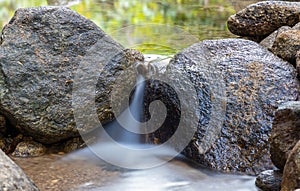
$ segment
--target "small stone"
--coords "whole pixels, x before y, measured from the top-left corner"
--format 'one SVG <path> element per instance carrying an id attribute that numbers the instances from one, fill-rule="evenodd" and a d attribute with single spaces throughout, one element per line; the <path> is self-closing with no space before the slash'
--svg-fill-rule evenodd
<path id="1" fill-rule="evenodd" d="M 260 173 L 257 177 L 255 182 L 256 186 L 263 190 L 264 191 L 280 191 L 282 178 L 282 174 L 280 171 L 276 170 L 268 170 Z"/>
<path id="2" fill-rule="evenodd" d="M 46 147 L 40 143 L 34 142 L 36 141 L 32 141 L 28 140 L 30 141 L 24 141 L 19 143 L 16 148 L 14 152 L 13 151 L 12 156 L 19 157 L 33 157 L 40 156 L 44 155 L 46 151 Z"/>
<path id="3" fill-rule="evenodd" d="M 260 42 L 259 44 L 265 47 L 269 50 L 271 50 L 272 47 L 275 41 L 277 36 L 283 32 L 289 30 L 293 29 L 292 28 L 288 26 L 284 26 L 275 31 L 267 37 Z"/>

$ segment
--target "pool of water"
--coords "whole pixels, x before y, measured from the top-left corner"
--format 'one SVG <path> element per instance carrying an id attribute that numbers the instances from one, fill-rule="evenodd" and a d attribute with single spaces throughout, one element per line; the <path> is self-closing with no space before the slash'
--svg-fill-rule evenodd
<path id="1" fill-rule="evenodd" d="M 253 3 L 253 1 L 227 0 L 146 0 L 72 0 L 43 0 L 39 1 L 35 0 L 0 0 L 0 29 L 8 22 L 17 8 L 52 5 L 58 6 L 67 6 L 82 15 L 90 19 L 111 36 L 126 47 L 136 48 L 144 53 L 157 54 L 173 54 L 194 43 L 200 40 L 209 39 L 216 39 L 234 37 L 228 30 L 226 24 L 227 18 L 235 12 L 248 4 Z"/>

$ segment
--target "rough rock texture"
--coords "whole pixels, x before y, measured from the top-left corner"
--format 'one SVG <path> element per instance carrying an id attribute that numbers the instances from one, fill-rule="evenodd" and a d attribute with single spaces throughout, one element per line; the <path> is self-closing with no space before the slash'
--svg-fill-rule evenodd
<path id="1" fill-rule="evenodd" d="M 300 188 L 300 141 L 298 141 L 298 142 L 292 150 L 287 160 L 286 164 L 284 168 L 281 187 L 282 188 L 281 191 L 292 191 L 295 189 Z"/>
<path id="2" fill-rule="evenodd" d="M 273 1 L 263 1 L 265 2 L 260 2 L 248 6 L 244 9 L 233 15 L 228 19 L 228 27 L 230 31 L 234 34 L 241 36 L 254 37 L 260 37 L 262 39 L 270 34 L 282 26 L 292 26 L 300 21 L 300 2 L 295 2 Z"/>
<path id="3" fill-rule="evenodd" d="M 259 174 L 256 179 L 255 184 L 258 187 L 262 190 L 265 191 L 280 191 L 281 188 L 282 174 L 280 171 L 274 170 L 266 170 L 268 171 L 264 171 Z"/>
<path id="4" fill-rule="evenodd" d="M 298 101 L 296 102 L 288 102 L 281 105 L 276 111 L 271 132 L 270 141 L 270 148 L 271 158 L 275 166 L 282 170 L 284 169 L 284 166 L 291 150 L 300 139 L 300 102 Z"/>
<path id="5" fill-rule="evenodd" d="M 0 164 L 1 168 L 0 175 L 0 190 L 3 191 L 37 191 L 39 190 L 35 185 L 25 174 L 13 161 L 0 150 Z"/>
<path id="6" fill-rule="evenodd" d="M 13 151 L 12 156 L 19 157 L 35 157 L 44 155 L 46 151 L 46 147 L 40 143 L 34 142 L 36 141 L 28 140 L 27 141 L 23 141 L 19 143 L 16 147 L 14 153 Z"/>
<path id="7" fill-rule="evenodd" d="M 98 116 L 101 121 L 110 121 L 113 117 L 109 104 L 109 97 L 115 78 L 125 67 L 123 47 L 114 41 L 93 23 L 90 21 L 67 8 L 61 7 L 38 7 L 34 8 L 18 9 L 12 19 L 5 27 L 2 32 L 2 39 L 0 43 L 0 65 L 1 69 L 0 76 L 0 111 L 5 114 L 13 125 L 20 129 L 23 133 L 31 136 L 39 142 L 48 144 L 57 142 L 72 137 L 78 136 L 73 115 L 72 102 L 72 90 L 75 71 L 85 59 L 86 54 L 90 54 L 88 62 L 96 65 L 106 58 L 112 58 L 109 63 L 102 63 L 106 64 L 103 70 L 99 70 L 99 78 L 96 90 L 96 105 Z M 95 47 L 96 43 L 97 51 L 89 51 L 91 47 Z"/>
<path id="8" fill-rule="evenodd" d="M 226 40 L 206 41 L 195 44 L 179 53 L 172 59 L 167 69 L 172 71 L 176 70 L 188 77 L 194 86 L 200 103 L 198 115 L 200 119 L 197 127 L 193 127 L 190 122 L 185 124 L 186 128 L 198 128 L 194 138 L 182 153 L 190 159 L 208 167 L 227 172 L 237 172 L 249 174 L 255 174 L 273 167 L 270 160 L 269 146 L 268 139 L 275 110 L 279 103 L 297 99 L 299 83 L 296 77 L 296 72 L 293 66 L 277 57 L 254 42 L 240 39 L 224 39 Z M 150 81 L 147 88 L 146 103 L 158 99 L 162 100 L 168 109 L 167 119 L 160 129 L 152 135 L 152 141 L 165 142 L 175 131 L 180 119 L 180 108 L 179 103 L 184 104 L 185 100 L 181 101 L 176 98 L 176 94 L 157 82 Z M 179 80 L 174 83 L 181 84 L 186 82 Z M 203 154 L 203 147 L 210 148 Z M 188 106 L 193 108 L 195 104 Z"/>
<path id="9" fill-rule="evenodd" d="M 300 30 L 288 30 L 281 33 L 277 36 L 271 49 L 272 52 L 283 59 L 288 61 L 294 65 L 296 64 L 296 54 L 300 49 Z"/>
<path id="10" fill-rule="evenodd" d="M 260 42 L 259 44 L 265 47 L 269 50 L 271 50 L 272 47 L 278 35 L 285 31 L 293 29 L 292 28 L 288 26 L 284 26 L 282 27 L 281 27 L 277 30 L 275 31 L 267 37 Z"/>
<path id="11" fill-rule="evenodd" d="M 66 142 L 64 146 L 63 151 L 67 153 L 71 152 L 84 147 L 85 146 L 86 146 L 81 138 L 77 137 L 75 138 L 74 138 Z"/>

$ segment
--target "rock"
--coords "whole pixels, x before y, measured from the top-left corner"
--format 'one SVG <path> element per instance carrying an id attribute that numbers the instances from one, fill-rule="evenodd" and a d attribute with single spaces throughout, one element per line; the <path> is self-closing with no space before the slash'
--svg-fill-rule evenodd
<path id="1" fill-rule="evenodd" d="M 23 141 L 19 143 L 16 147 L 14 153 L 13 151 L 12 156 L 19 157 L 35 157 L 44 155 L 46 151 L 46 147 L 40 143 L 34 142 L 36 141 L 28 140 L 27 141 Z"/>
<path id="2" fill-rule="evenodd" d="M 298 141 L 298 142 L 295 146 L 291 151 L 288 158 L 284 168 L 281 187 L 282 188 L 281 191 L 290 191 L 295 189 L 300 188 L 300 141 Z"/>
<path id="3" fill-rule="evenodd" d="M 6 120 L 4 116 L 2 115 L 0 115 L 0 136 L 2 134 L 3 136 L 6 132 Z"/>
<path id="4" fill-rule="evenodd" d="M 29 177 L 28 178 L 22 170 L 8 157 L 0 150 L 0 164 L 1 168 L 0 175 L 0 190 L 5 191 L 37 191 L 39 190 Z"/>
<path id="5" fill-rule="evenodd" d="M 269 50 L 271 51 L 273 45 L 278 35 L 285 31 L 290 30 L 291 30 L 291 27 L 286 26 L 282 26 L 284 27 L 281 27 L 277 30 L 275 31 L 267 37 L 260 42 L 259 44 L 265 47 Z"/>
<path id="6" fill-rule="evenodd" d="M 299 17 L 300 13 L 300 2 L 295 2 L 273 1 L 262 1 L 264 2 L 259 2 L 255 4 L 250 5 L 245 8 L 229 18 L 227 22 L 229 30 L 234 34 L 241 36 L 252 37 L 259 37 L 262 39 L 264 38 L 282 26 L 293 26 L 300 21 Z"/>
<path id="7" fill-rule="evenodd" d="M 298 51 L 296 55 L 296 66 L 298 74 L 299 77 L 300 73 L 300 51 Z"/>
<path id="8" fill-rule="evenodd" d="M 114 118 L 109 102 L 110 94 L 116 76 L 127 66 L 125 54 L 122 46 L 113 40 L 92 22 L 65 7 L 36 7 L 32 8 L 18 9 L 11 20 L 2 31 L 2 43 L 0 47 L 0 65 L 1 69 L 0 78 L 0 112 L 5 114 L 13 125 L 20 129 L 21 132 L 32 137 L 39 142 L 47 144 L 55 143 L 70 138 L 79 136 L 75 123 L 73 114 L 72 99 L 73 82 L 75 73 L 79 67 L 84 67 L 87 62 L 93 64 L 99 75 L 96 91 L 96 106 L 98 117 L 102 123 L 110 121 Z M 98 66 L 101 61 L 105 62 L 105 59 L 109 61 L 101 71 Z M 87 73 L 83 78 L 91 78 Z M 89 55 L 88 61 L 85 56 Z M 86 99 L 90 96 L 85 95 Z M 83 108 L 88 106 L 82 105 Z"/>
<path id="9" fill-rule="evenodd" d="M 84 147 L 85 145 L 83 141 L 83 140 L 78 137 L 76 138 L 74 138 L 66 142 L 64 146 L 64 149 L 63 149 L 65 153 L 68 153 Z"/>
<path id="10" fill-rule="evenodd" d="M 265 191 L 280 191 L 281 188 L 282 174 L 280 171 L 272 170 L 266 170 L 268 171 L 264 171 L 259 174 L 256 179 L 255 184 L 258 187 L 262 190 Z"/>
<path id="11" fill-rule="evenodd" d="M 294 66 L 296 63 L 296 54 L 300 49 L 300 30 L 288 30 L 281 33 L 277 36 L 271 49 L 272 52 L 283 59 L 293 64 Z"/>
<path id="12" fill-rule="evenodd" d="M 194 129 L 196 133 L 193 139 L 182 153 L 191 160 L 208 167 L 226 172 L 236 172 L 253 175 L 265 170 L 274 168 L 270 160 L 269 146 L 268 139 L 271 128 L 275 110 L 280 103 L 297 99 L 299 83 L 296 77 L 296 70 L 288 63 L 283 61 L 256 43 L 251 41 L 239 39 L 226 39 L 224 40 L 208 40 L 195 44 L 174 56 L 167 68 L 167 72 L 177 71 L 190 79 L 195 88 L 197 95 L 199 102 L 197 115 L 200 119 L 198 125 L 193 126 L 192 121 L 186 120 L 184 126 L 188 129 Z M 165 122 L 155 133 L 150 135 L 151 141 L 163 143 L 171 137 L 180 121 L 180 111 L 186 102 L 178 99 L 173 91 L 153 79 L 148 84 L 145 95 L 146 107 L 152 101 L 158 99 L 165 103 L 168 113 Z M 179 78 L 173 83 L 181 85 L 183 90 L 185 81 Z M 193 108 L 195 103 L 188 106 Z"/>
<path id="13" fill-rule="evenodd" d="M 271 134 L 269 139 L 270 143 L 270 147 L 271 159 L 275 166 L 281 170 L 283 170 L 285 164 L 290 152 L 300 138 L 300 101 L 292 101 L 290 102 L 284 103 L 280 105 L 275 114 Z"/>

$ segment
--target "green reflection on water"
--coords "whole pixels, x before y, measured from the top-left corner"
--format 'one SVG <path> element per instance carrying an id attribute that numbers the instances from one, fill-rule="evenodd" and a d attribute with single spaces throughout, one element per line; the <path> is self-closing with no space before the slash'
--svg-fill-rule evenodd
<path id="1" fill-rule="evenodd" d="M 90 19 L 103 29 L 103 30 L 125 46 L 128 47 L 133 47 L 138 49 L 145 53 L 173 54 L 182 49 L 197 41 L 205 39 L 215 39 L 233 37 L 228 31 L 226 25 L 226 21 L 229 16 L 235 13 L 235 11 L 230 0 L 162 0 L 158 1 L 148 0 L 92 0 L 84 0 L 76 2 L 57 0 L 44 0 L 40 1 L 34 0 L 0 0 L 0 28 L 9 21 L 16 9 L 22 7 L 27 7 L 51 5 L 68 5 L 73 10 Z M 187 42 L 181 41 L 178 43 L 169 43 L 170 34 L 176 35 L 172 28 L 165 31 L 158 30 L 160 34 L 157 34 L 157 24 L 161 25 L 176 26 L 195 36 L 192 40 L 188 38 Z M 137 27 L 136 30 L 131 29 L 138 25 L 143 25 L 143 27 Z M 143 35 L 143 38 L 135 38 Z M 134 40 L 134 43 L 129 42 Z"/>

